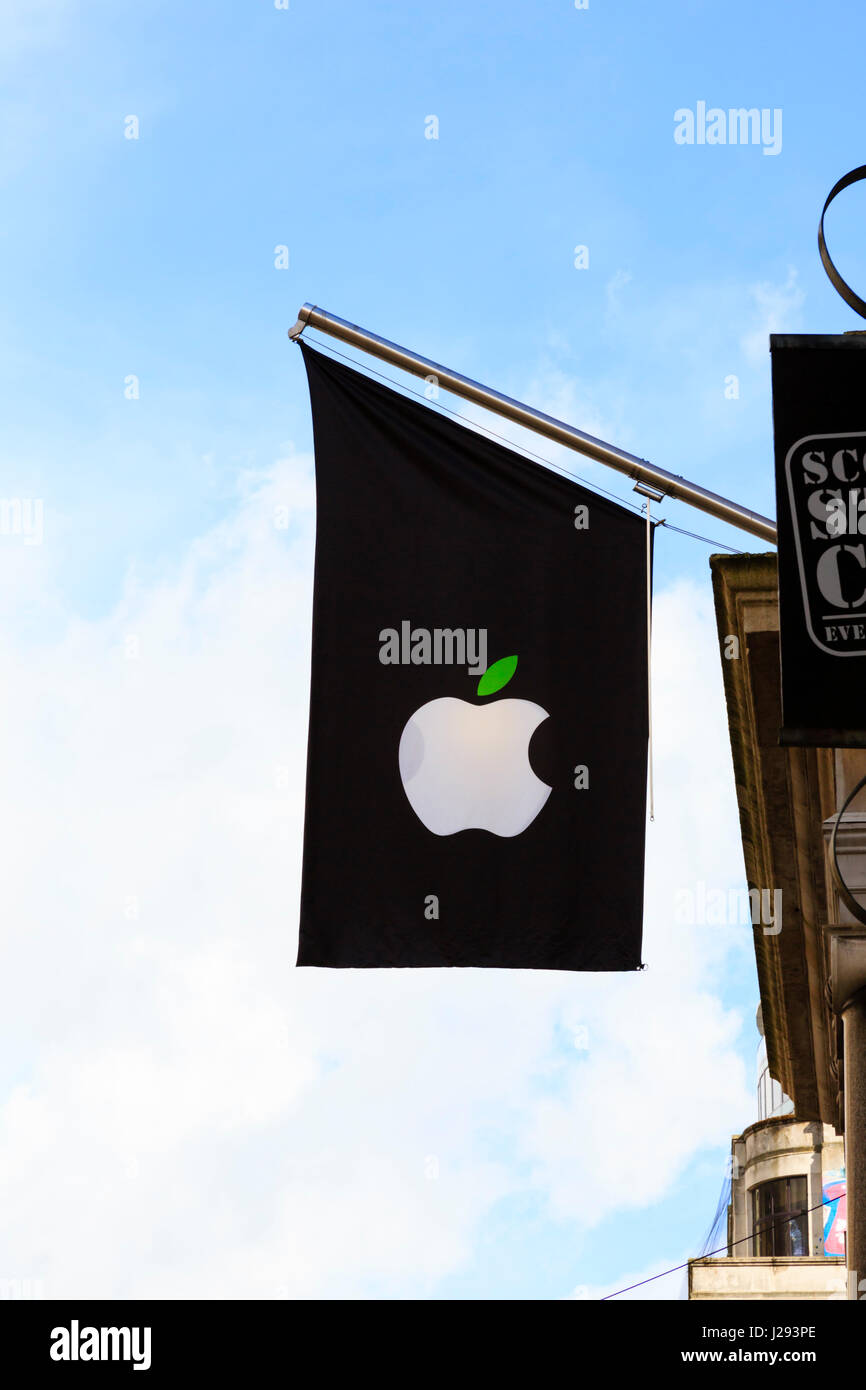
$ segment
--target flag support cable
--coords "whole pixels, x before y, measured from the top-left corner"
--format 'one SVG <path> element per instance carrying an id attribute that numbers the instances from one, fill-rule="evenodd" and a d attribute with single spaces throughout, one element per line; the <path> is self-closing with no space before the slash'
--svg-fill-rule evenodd
<path id="1" fill-rule="evenodd" d="M 518 452 L 521 456 L 542 464 L 572 481 L 633 510 L 641 516 L 645 516 L 645 508 L 628 503 L 622 496 L 603 487 L 596 479 L 573 473 L 545 455 L 537 453 L 521 442 L 509 438 L 477 420 L 471 421 L 457 410 L 450 409 L 439 400 L 432 400 L 384 373 L 368 367 L 373 376 L 419 400 L 424 399 L 436 411 L 447 415 Z M 661 518 L 652 522 L 653 528 L 662 527 L 673 532 L 739 555 L 748 553 L 727 544 L 676 526 L 667 519 Z M 330 341 L 307 338 L 309 342 L 333 358 L 340 359 L 354 368 L 358 363 L 350 355 L 340 352 Z M 653 500 L 664 501 L 665 493 L 656 489 L 650 489 Z M 634 491 L 645 491 L 645 485 L 636 483 Z"/>
<path id="2" fill-rule="evenodd" d="M 654 822 L 653 746 L 652 717 L 652 536 L 651 502 L 663 500 L 660 492 L 642 483 L 637 483 L 634 490 L 646 497 L 645 509 L 646 523 L 646 633 L 647 655 L 647 715 L 648 737 L 648 786 L 649 820 Z"/>
<path id="3" fill-rule="evenodd" d="M 297 322 L 289 331 L 289 338 L 296 342 L 308 326 L 336 338 L 416 376 L 435 379 L 438 386 L 632 478 L 658 489 L 666 496 L 683 502 L 775 545 L 777 532 L 775 522 L 764 516 L 547 415 L 309 303 L 300 308 Z"/>
<path id="4" fill-rule="evenodd" d="M 649 820 L 654 822 L 653 750 L 652 709 L 651 643 L 652 621 L 652 540 L 651 499 L 647 495 L 646 510 L 646 620 L 647 642 L 647 703 L 648 725 L 648 766 Z"/>

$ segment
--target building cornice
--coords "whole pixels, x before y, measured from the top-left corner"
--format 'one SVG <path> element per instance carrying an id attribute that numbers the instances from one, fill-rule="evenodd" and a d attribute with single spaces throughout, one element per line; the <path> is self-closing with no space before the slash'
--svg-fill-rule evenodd
<path id="1" fill-rule="evenodd" d="M 824 854 L 823 823 L 835 808 L 835 785 L 831 750 L 780 747 L 781 693 L 778 639 L 778 586 L 775 554 L 712 557 L 710 561 L 747 881 L 750 888 L 782 891 L 782 930 L 776 934 L 766 933 L 760 924 L 752 928 L 770 1073 L 794 1102 L 796 1119 L 840 1126 L 835 1075 L 835 1035 L 827 1001 L 827 943 L 822 929 L 830 898 Z"/>

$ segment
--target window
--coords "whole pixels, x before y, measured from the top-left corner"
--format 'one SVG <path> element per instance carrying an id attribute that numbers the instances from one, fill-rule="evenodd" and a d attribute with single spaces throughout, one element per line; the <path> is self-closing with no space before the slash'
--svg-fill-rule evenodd
<path id="1" fill-rule="evenodd" d="M 761 1184 L 752 1191 L 753 1205 L 754 1255 L 759 1256 L 791 1257 L 808 1255 L 807 1179 L 804 1175 L 781 1178 Z"/>

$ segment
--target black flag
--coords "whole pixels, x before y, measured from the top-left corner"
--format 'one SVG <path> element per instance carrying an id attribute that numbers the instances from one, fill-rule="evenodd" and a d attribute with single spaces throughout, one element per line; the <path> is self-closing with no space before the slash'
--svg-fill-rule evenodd
<path id="1" fill-rule="evenodd" d="M 302 345 L 311 393 L 316 458 L 317 526 L 304 858 L 298 964 L 320 966 L 472 966 L 585 970 L 634 970 L 641 961 L 647 743 L 646 543 L 644 521 L 635 514 Z"/>

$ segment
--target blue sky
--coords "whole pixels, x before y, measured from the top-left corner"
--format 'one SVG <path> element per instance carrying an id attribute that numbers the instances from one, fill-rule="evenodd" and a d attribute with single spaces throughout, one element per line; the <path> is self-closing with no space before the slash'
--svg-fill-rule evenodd
<path id="1" fill-rule="evenodd" d="M 53 1143 L 68 1146 L 79 1187 L 109 1165 L 116 1205 L 83 1268 L 78 1230 L 54 1222 L 54 1235 L 7 1232 L 7 1263 L 61 1293 L 304 1291 L 437 1297 L 562 1297 L 616 1287 L 695 1253 L 713 1214 L 731 1133 L 752 1121 L 756 984 L 749 932 L 701 930 L 687 944 L 669 932 L 670 891 L 699 879 L 736 887 L 743 875 L 709 594 L 708 545 L 664 531 L 657 538 L 658 823 L 649 830 L 651 905 L 659 945 L 646 981 L 466 982 L 309 984 L 292 977 L 300 825 L 312 530 L 309 409 L 300 356 L 285 334 L 308 299 L 767 514 L 774 514 L 768 332 L 840 332 L 860 325 L 827 283 L 814 244 L 820 207 L 833 181 L 862 160 L 860 56 L 866 23 L 850 5 L 591 2 L 406 4 L 341 0 L 190 4 L 0 0 L 3 92 L 0 348 L 3 496 L 44 499 L 44 545 L 26 548 L 3 536 L 5 660 L 19 679 L 7 738 L 20 775 L 4 809 L 20 838 L 19 909 L 5 941 L 16 982 L 2 1141 L 25 1187 Z M 185 1057 L 190 1085 L 215 1098 L 189 1127 L 155 1100 L 148 1160 L 80 1134 L 58 1097 L 157 1063 L 168 1069 L 140 1083 L 155 1098 Z M 135 1275 L 110 1233 L 118 1212 L 162 1209 L 166 1184 L 198 1171 L 202 1151 L 217 1152 L 206 1189 L 224 1216 L 207 1271 L 152 1242 Z M 217 1026 L 193 982 L 205 978 L 246 1033 L 232 1083 L 246 1096 L 260 1045 L 270 1051 L 269 1094 L 222 1114 L 211 1049 L 182 1032 L 186 980 L 209 1028 Z M 675 144 L 674 111 L 698 104 L 782 111 L 782 149 Z M 662 1015 L 687 1000 L 658 1057 L 665 1087 L 629 1122 L 627 1076 L 641 1039 L 620 1032 L 640 985 Z M 416 987 L 427 1002 L 424 1066 L 436 1100 L 409 1139 L 399 1127 L 408 1075 L 382 1085 L 382 1058 L 418 1029 Z M 405 1210 L 393 1201 L 395 1155 L 435 1152 L 437 1124 L 455 1177 L 432 1212 L 407 1178 Z M 862 192 L 855 187 L 827 215 L 830 251 L 855 288 L 866 284 Z M 675 503 L 662 508 L 670 522 L 743 549 L 761 544 Z M 140 896 L 164 906 L 120 943 L 109 906 Z M 110 665 L 129 632 L 149 637 L 147 677 Z M 92 843 L 121 823 L 110 887 L 92 872 Z M 261 529 L 261 508 L 288 499 L 294 511 L 279 551 Z M 487 1038 L 522 1024 L 524 1008 L 533 1022 L 505 1049 L 514 1084 L 506 1087 Z M 399 1215 L 382 1249 L 359 1220 L 365 1206 Z M 571 458 L 567 465 L 631 503 L 626 480 Z M 291 804 L 277 804 L 255 768 L 286 767 Z M 319 1137 L 287 1173 L 279 1166 L 294 1128 Z M 255 1212 L 248 1192 L 262 1152 L 272 1173 Z M 567 1041 L 576 1016 L 594 1020 L 585 1057 Z M 708 1042 L 689 1063 L 682 1045 L 706 1017 Z M 38 961 L 54 961 L 45 1027 Z M 452 1061 L 434 1064 L 442 1033 L 455 1023 Z M 138 1034 L 110 995 L 134 994 Z M 383 1009 L 388 1037 L 368 1033 L 365 1015 Z M 150 1209 L 135 1185 L 143 1162 L 152 1180 Z M 589 247 L 589 268 L 574 268 L 575 246 Z M 256 920 L 247 885 L 264 884 Z M 289 247 L 289 269 L 275 268 L 276 247 Z M 115 780 L 133 742 L 135 768 Z M 659 1035 L 647 1006 L 644 1041 Z"/>
<path id="2" fill-rule="evenodd" d="M 299 367 L 284 338 L 298 303 L 307 297 L 509 390 L 550 366 L 581 380 L 624 446 L 771 512 L 766 355 L 744 362 L 742 334 L 763 321 L 753 302 L 754 285 L 785 287 L 793 270 L 805 328 L 848 326 L 855 317 L 833 295 L 814 252 L 816 213 L 833 179 L 857 162 L 856 41 L 838 53 L 833 14 L 845 32 L 858 23 L 847 6 L 731 5 L 720 16 L 709 6 L 574 5 L 338 4 L 209 4 L 206 11 L 144 2 L 133 15 L 107 4 L 44 6 L 13 5 L 7 73 L 6 206 L 1 245 L 12 282 L 5 301 L 4 414 L 21 491 L 37 487 L 51 449 L 73 451 L 61 501 L 72 510 L 96 486 L 111 529 L 76 580 L 93 604 L 107 593 L 108 572 L 132 547 L 169 548 L 194 519 L 213 521 L 238 460 L 310 438 Z M 673 142 L 673 111 L 700 101 L 783 110 L 783 147 L 775 158 L 754 147 L 681 147 Z M 856 270 L 856 223 L 862 201 L 856 188 L 831 214 L 840 263 Z M 701 552 L 671 541 L 659 564 L 702 569 Z M 129 370 L 142 380 L 135 420 L 116 384 Z M 729 372 L 741 377 L 741 399 L 728 410 L 719 384 Z M 274 272 L 274 245 L 289 245 L 290 270 Z M 572 268 L 576 243 L 590 249 L 589 271 Z M 140 140 L 122 138 L 128 113 L 140 117 Z M 424 140 L 424 116 L 439 117 L 440 139 Z"/>

